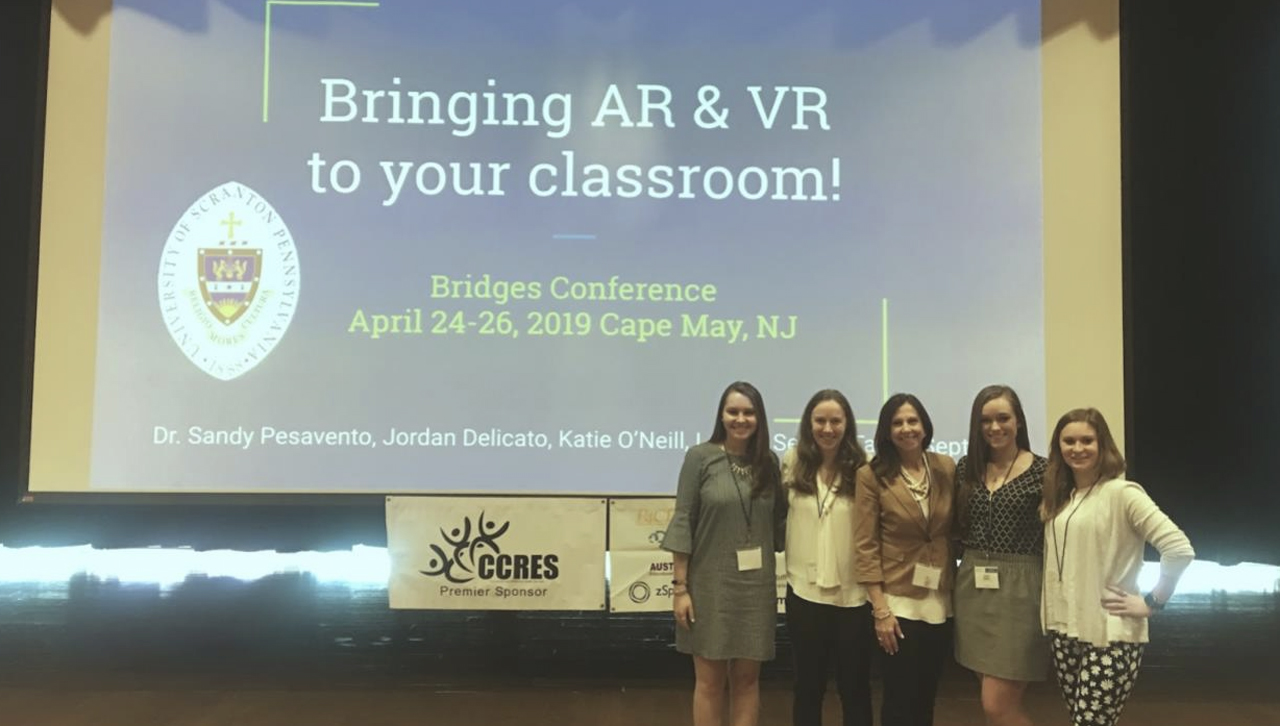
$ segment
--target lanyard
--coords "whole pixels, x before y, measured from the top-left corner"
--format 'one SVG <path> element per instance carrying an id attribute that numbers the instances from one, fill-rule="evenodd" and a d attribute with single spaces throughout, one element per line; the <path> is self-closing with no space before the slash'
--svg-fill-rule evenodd
<path id="1" fill-rule="evenodd" d="M 1057 535 L 1056 530 L 1056 523 L 1052 528 L 1054 552 L 1059 574 L 1059 581 L 1062 582 L 1063 578 L 1063 572 L 1067 551 L 1067 544 L 1071 520 L 1084 502 L 1098 484 L 1095 482 L 1078 501 L 1075 506 L 1068 515 L 1064 524 L 1061 553 L 1059 552 Z"/>
<path id="2" fill-rule="evenodd" d="M 835 485 L 828 486 L 826 494 L 819 500 L 815 490 L 815 504 L 817 508 L 817 514 L 819 522 L 821 522 L 825 514 L 829 512 L 828 503 L 834 495 L 835 489 Z M 818 490 L 822 486 L 817 475 L 815 475 L 815 486 Z"/>
<path id="3" fill-rule="evenodd" d="M 987 487 L 984 472 L 983 488 L 986 494 L 987 515 L 983 535 L 984 544 L 989 548 L 993 547 L 993 537 L 994 513 L 995 505 L 994 501 L 996 494 L 1008 484 L 1009 480 L 1009 476 L 1019 457 L 1021 452 L 1019 451 L 1015 456 L 1006 470 L 1001 480 L 1001 486 L 994 491 L 991 490 Z"/>
<path id="4" fill-rule="evenodd" d="M 732 456 L 727 451 L 725 452 L 728 465 L 734 484 L 734 489 L 738 496 L 746 526 L 748 540 L 751 540 L 751 516 L 754 506 L 754 498 L 748 498 L 744 499 Z"/>

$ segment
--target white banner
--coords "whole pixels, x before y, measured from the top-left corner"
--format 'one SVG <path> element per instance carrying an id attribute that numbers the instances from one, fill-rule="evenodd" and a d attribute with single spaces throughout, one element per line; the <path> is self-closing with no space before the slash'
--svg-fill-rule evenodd
<path id="1" fill-rule="evenodd" d="M 658 551 L 674 512 L 675 497 L 662 498 L 610 499 L 610 524 L 609 549 L 614 552 L 627 551 Z"/>
<path id="2" fill-rule="evenodd" d="M 675 497 L 610 500 L 610 579 L 610 612 L 653 612 L 670 611 L 672 606 L 672 581 L 674 572 L 672 554 L 659 548 L 674 511 Z M 786 572 L 783 554 L 777 553 L 778 612 L 784 612 L 786 585 Z"/>
<path id="3" fill-rule="evenodd" d="M 555 610 L 604 610 L 605 499 L 557 498 L 386 497 L 386 518 L 391 571 L 389 587 L 391 609 Z"/>
<path id="4" fill-rule="evenodd" d="M 670 552 L 660 551 L 610 551 L 610 612 L 669 612 L 672 607 L 672 557 Z M 784 612 L 786 585 L 786 571 L 783 553 L 776 553 L 777 577 L 777 608 L 779 613 Z"/>
<path id="5" fill-rule="evenodd" d="M 610 612 L 649 612 L 670 611 L 672 607 L 672 554 L 664 551 L 615 551 L 610 551 Z"/>

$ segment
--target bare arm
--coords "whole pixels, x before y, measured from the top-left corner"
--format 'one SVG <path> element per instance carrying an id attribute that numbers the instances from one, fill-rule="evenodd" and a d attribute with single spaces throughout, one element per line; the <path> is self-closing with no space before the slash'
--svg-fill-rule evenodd
<path id="1" fill-rule="evenodd" d="M 687 629 L 694 623 L 694 610 L 691 596 L 688 589 L 688 570 L 689 554 L 673 552 L 674 573 L 673 602 L 673 611 L 675 619 L 678 625 Z"/>

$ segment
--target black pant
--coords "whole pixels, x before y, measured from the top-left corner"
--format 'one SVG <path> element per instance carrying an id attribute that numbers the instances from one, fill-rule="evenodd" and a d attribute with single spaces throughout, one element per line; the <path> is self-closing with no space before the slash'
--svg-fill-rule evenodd
<path id="1" fill-rule="evenodd" d="M 821 726 L 822 708 L 831 663 L 834 657 L 837 689 L 842 704 L 843 726 L 872 726 L 872 711 L 870 689 L 870 650 L 867 644 L 872 632 L 870 604 L 854 608 L 844 608 L 807 601 L 797 596 L 788 586 L 786 601 L 786 620 L 795 662 L 793 720 L 794 726 Z"/>
<path id="2" fill-rule="evenodd" d="M 876 646 L 882 656 L 884 691 L 881 713 L 881 726 L 929 726 L 933 724 L 934 705 L 938 685 L 952 640 L 952 620 L 937 625 L 899 618 L 898 623 L 905 637 L 899 640 L 899 651 L 894 655 L 886 654 Z"/>

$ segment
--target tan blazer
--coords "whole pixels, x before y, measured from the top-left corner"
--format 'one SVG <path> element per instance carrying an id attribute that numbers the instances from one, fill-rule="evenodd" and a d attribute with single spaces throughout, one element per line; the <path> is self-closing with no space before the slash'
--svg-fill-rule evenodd
<path id="1" fill-rule="evenodd" d="M 931 478 L 929 501 L 930 515 L 926 521 L 920 506 L 913 498 L 900 474 L 888 481 L 877 478 L 869 465 L 859 468 L 856 480 L 854 519 L 855 523 L 854 543 L 857 580 L 863 584 L 882 583 L 886 593 L 922 599 L 929 590 L 912 584 L 914 568 L 918 562 L 942 568 L 940 592 L 950 591 L 954 577 L 955 563 L 952 541 L 955 462 L 948 456 L 926 452 Z"/>

